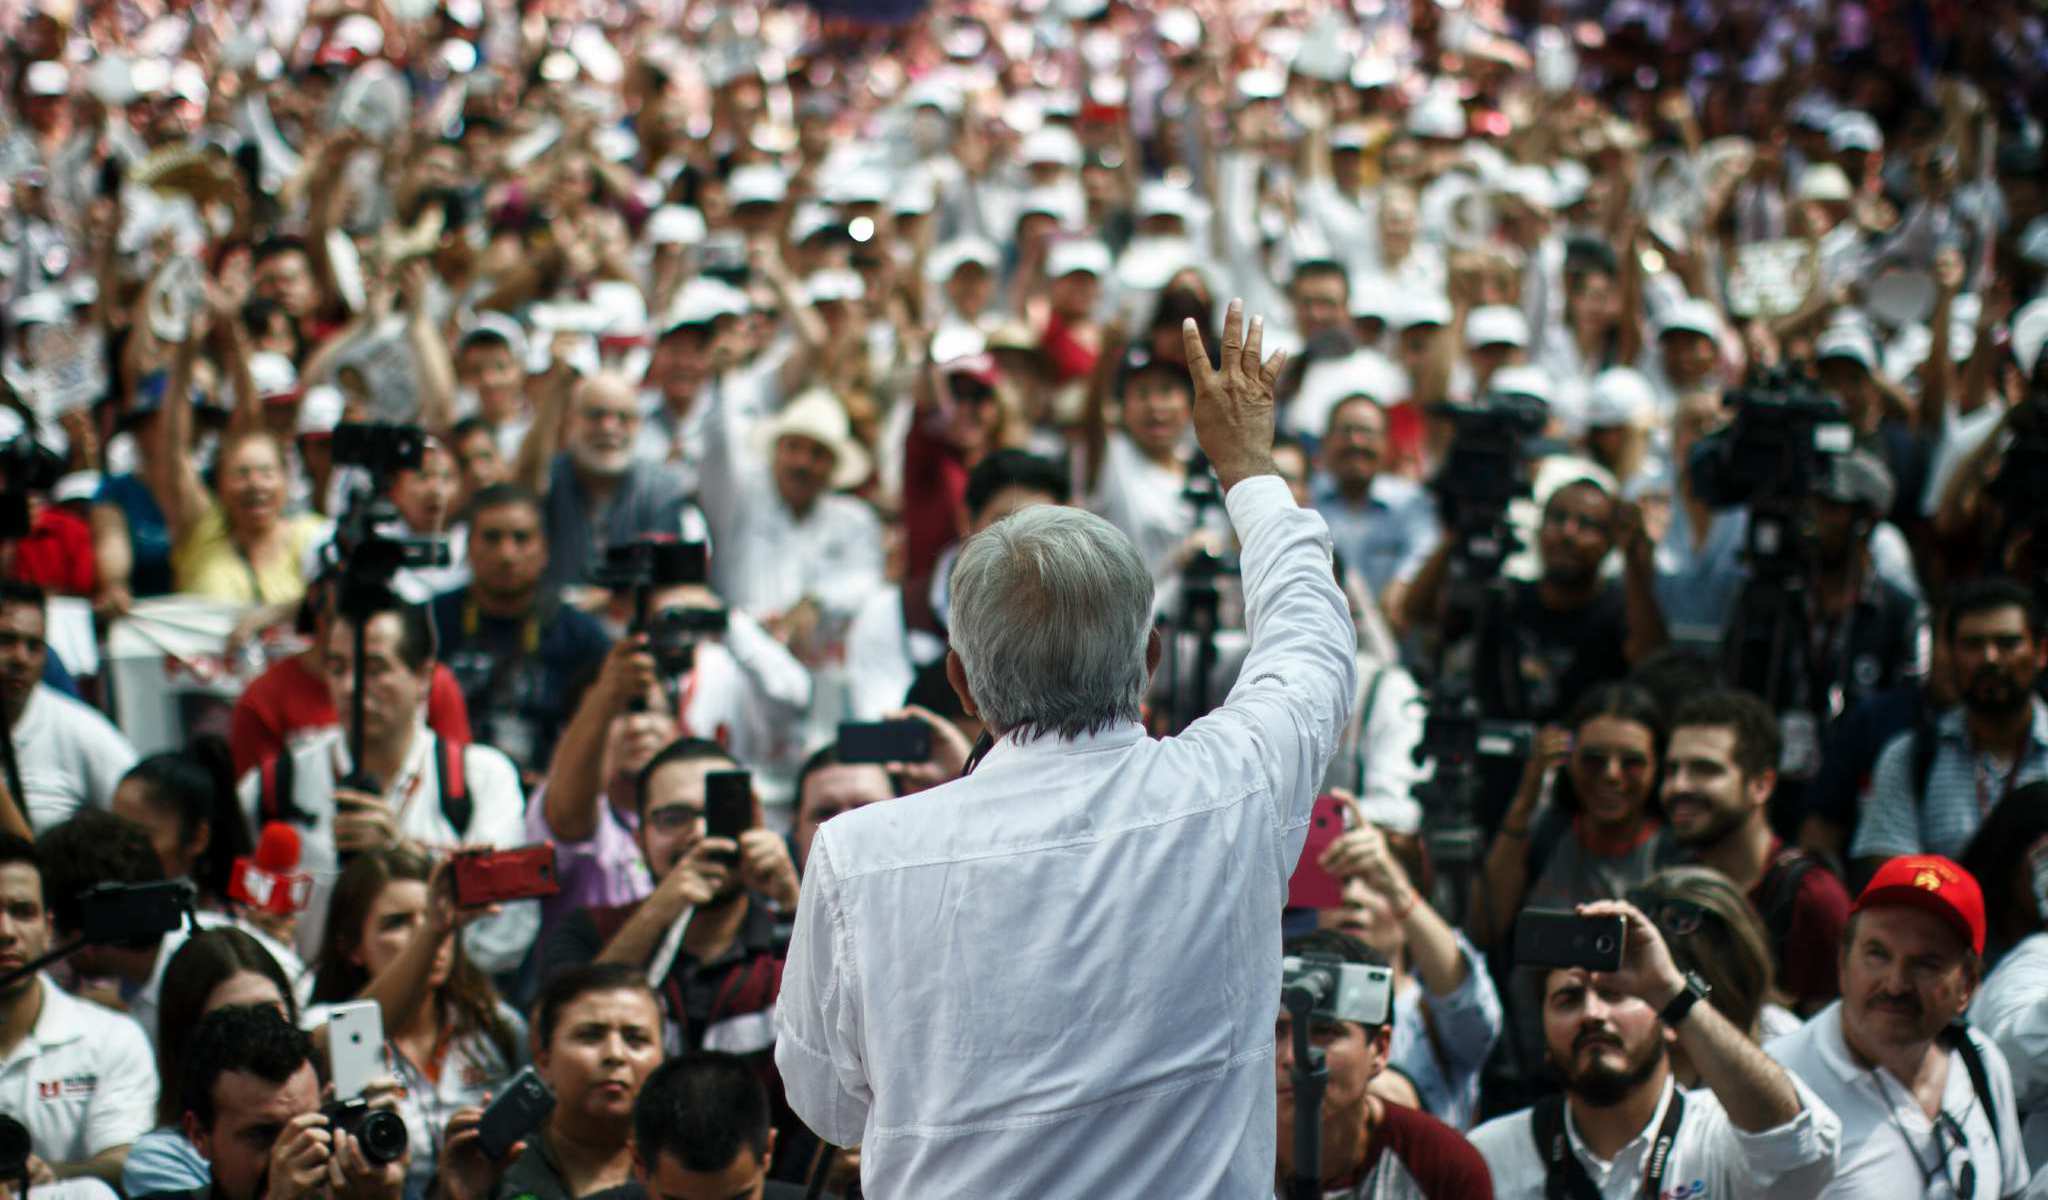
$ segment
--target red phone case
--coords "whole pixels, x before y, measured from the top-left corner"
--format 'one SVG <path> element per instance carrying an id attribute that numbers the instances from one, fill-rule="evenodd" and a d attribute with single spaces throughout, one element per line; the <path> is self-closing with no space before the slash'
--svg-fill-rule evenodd
<path id="1" fill-rule="evenodd" d="M 452 864 L 458 906 L 473 907 L 513 900 L 552 896 L 560 892 L 555 867 L 555 848 L 550 842 L 507 850 L 471 852 L 457 855 Z"/>
<path id="2" fill-rule="evenodd" d="M 1345 809 L 1335 796 L 1326 794 L 1318 797 L 1312 807 L 1309 827 L 1302 855 L 1290 880 L 1288 907 L 1331 908 L 1341 905 L 1342 880 L 1322 868 L 1318 861 L 1326 848 L 1345 832 Z"/>

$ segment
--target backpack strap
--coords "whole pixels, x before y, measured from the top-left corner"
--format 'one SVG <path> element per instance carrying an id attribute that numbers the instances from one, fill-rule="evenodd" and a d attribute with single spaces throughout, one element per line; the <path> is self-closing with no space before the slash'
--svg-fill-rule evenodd
<path id="1" fill-rule="evenodd" d="M 435 735 L 437 782 L 443 815 L 454 829 L 459 839 L 466 836 L 473 816 L 473 804 L 467 792 L 464 766 L 465 744 Z"/>
<path id="2" fill-rule="evenodd" d="M 2002 1132 L 1994 1097 L 1982 1053 L 1970 1037 L 1967 1024 L 1960 1020 L 1943 1029 L 1941 1040 L 1962 1059 L 1979 1103 L 1983 1108 L 1993 1133 L 1995 1142 L 2002 1151 Z"/>
<path id="3" fill-rule="evenodd" d="M 1798 847 L 1784 847 L 1772 861 L 1763 879 L 1760 912 L 1774 943 L 1782 947 L 1785 943 L 1797 906 L 1797 898 L 1807 872 L 1817 868 L 1825 869 L 1824 864 L 1814 855 Z"/>
<path id="4" fill-rule="evenodd" d="M 264 761 L 259 771 L 259 823 L 283 822 L 310 827 L 314 823 L 312 817 L 297 805 L 295 790 L 295 761 L 291 749 L 287 746 L 276 755 Z"/>
<path id="5" fill-rule="evenodd" d="M 1361 800 L 1365 797 L 1368 773 L 1367 736 L 1378 693 L 1389 668 L 1383 665 L 1374 669 L 1369 679 L 1362 703 L 1358 706 L 1353 743 L 1353 760 L 1355 771 L 1352 783 L 1356 794 Z"/>

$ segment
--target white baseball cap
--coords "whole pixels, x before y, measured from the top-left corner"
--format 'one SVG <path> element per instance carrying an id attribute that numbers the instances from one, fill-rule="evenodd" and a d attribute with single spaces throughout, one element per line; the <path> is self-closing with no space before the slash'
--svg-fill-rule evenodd
<path id="1" fill-rule="evenodd" d="M 1584 422 L 1588 428 L 1623 426 L 1646 426 L 1655 408 L 1655 392 L 1648 379 L 1638 370 L 1625 366 L 1615 366 L 1600 372 L 1592 382 L 1585 403 Z"/>
<path id="2" fill-rule="evenodd" d="M 728 201 L 735 207 L 752 203 L 781 204 L 787 195 L 787 178 L 779 168 L 763 164 L 751 164 L 735 169 L 727 182 Z"/>
<path id="3" fill-rule="evenodd" d="M 1079 141 L 1072 131 L 1062 126 L 1046 125 L 1023 138 L 1018 148 L 1018 160 L 1025 165 L 1053 165 L 1069 169 L 1079 169 L 1083 156 Z"/>
<path id="4" fill-rule="evenodd" d="M 1111 273 L 1112 259 L 1107 246 L 1100 241 L 1090 238 L 1076 238 L 1059 241 L 1052 246 L 1047 255 L 1045 275 L 1049 279 L 1056 280 L 1072 274 L 1086 272 L 1106 280 Z"/>
<path id="5" fill-rule="evenodd" d="M 1867 371 L 1875 369 L 1878 359 L 1876 344 L 1869 332 L 1860 327 L 1852 325 L 1836 325 L 1824 331 L 1815 341 L 1815 359 L 1817 363 L 1833 359 L 1844 359 L 1856 362 Z"/>
<path id="6" fill-rule="evenodd" d="M 1468 315 L 1465 330 L 1467 348 L 1476 348 L 1489 345 L 1504 344 L 1526 349 L 1530 337 L 1527 319 L 1519 309 L 1504 305 L 1489 305 L 1476 308 Z"/>
<path id="7" fill-rule="evenodd" d="M 1877 152 L 1882 150 L 1884 142 L 1881 130 L 1873 117 L 1861 111 L 1847 110 L 1835 114 L 1827 121 L 1826 134 L 1830 149 L 1837 153 L 1852 151 Z"/>
<path id="8" fill-rule="evenodd" d="M 1720 315 L 1710 301 L 1688 298 L 1671 306 L 1657 322 L 1657 334 L 1660 338 L 1670 332 L 1691 332 L 1716 340 L 1721 336 L 1722 326 Z"/>
<path id="9" fill-rule="evenodd" d="M 1822 162 L 1809 164 L 1801 173 L 1796 197 L 1804 202 L 1847 203 L 1853 198 L 1853 188 L 1845 172 L 1833 163 Z"/>
<path id="10" fill-rule="evenodd" d="M 961 267 L 970 263 L 976 264 L 991 272 L 999 270 L 1001 263 L 1001 252 L 991 240 L 975 236 L 967 236 L 948 241 L 935 248 L 927 264 L 927 273 L 933 282 L 942 282 L 951 278 Z"/>

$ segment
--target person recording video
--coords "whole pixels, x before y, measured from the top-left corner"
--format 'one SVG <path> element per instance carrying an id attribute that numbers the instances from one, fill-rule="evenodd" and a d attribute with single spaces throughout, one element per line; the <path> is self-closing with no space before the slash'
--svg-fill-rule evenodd
<path id="1" fill-rule="evenodd" d="M 337 713 L 352 713 L 357 685 L 356 621 L 362 624 L 363 762 L 350 763 L 350 730 L 340 726 L 304 740 L 242 778 L 239 789 L 242 812 L 252 827 L 284 821 L 302 833 L 300 870 L 313 877 L 311 900 L 297 927 L 297 949 L 308 958 L 320 947 L 330 895 L 345 855 L 413 842 L 435 849 L 475 846 L 512 847 L 524 842 L 521 795 L 516 768 L 502 753 L 488 746 L 449 741 L 425 725 L 426 700 L 434 677 L 433 636 L 423 609 L 387 595 L 375 600 L 359 619 L 339 614 L 328 625 L 322 666 Z M 537 901 L 515 901 L 464 931 L 465 946 L 480 967 L 493 974 L 514 970 L 525 956 L 540 922 Z M 382 791 L 358 791 L 359 772 L 366 772 Z"/>
<path id="2" fill-rule="evenodd" d="M 322 1086 L 314 1066 L 312 1037 L 291 1024 L 274 1003 L 229 1004 L 206 1014 L 192 1033 L 180 1082 L 185 1135 L 208 1165 L 209 1185 L 192 1191 L 155 1193 L 151 1200 L 399 1200 L 403 1197 L 410 1147 L 384 1163 L 366 1153 L 359 1132 L 342 1132 L 322 1104 Z M 397 1098 L 385 1089 L 368 1106 L 387 1114 Z"/>
<path id="3" fill-rule="evenodd" d="M 1342 986 L 1310 1013 L 1310 1045 L 1321 1051 L 1329 1077 L 1320 1110 L 1321 1183 L 1324 1194 L 1363 1195 L 1420 1200 L 1465 1200 L 1494 1194 L 1485 1159 L 1455 1129 L 1426 1112 L 1375 1095 L 1374 1082 L 1392 1063 L 1392 979 L 1376 976 L 1374 986 L 1350 992 Z M 1275 1196 L 1287 1196 L 1295 1170 L 1295 1122 L 1303 1117 L 1291 1073 L 1296 1064 L 1292 1016 L 1284 1005 L 1277 1015 L 1274 1033 L 1278 1116 Z M 1287 940 L 1284 948 L 1295 975 L 1308 963 L 1343 972 L 1346 964 L 1385 966 L 1377 954 L 1358 938 L 1327 929 Z"/>

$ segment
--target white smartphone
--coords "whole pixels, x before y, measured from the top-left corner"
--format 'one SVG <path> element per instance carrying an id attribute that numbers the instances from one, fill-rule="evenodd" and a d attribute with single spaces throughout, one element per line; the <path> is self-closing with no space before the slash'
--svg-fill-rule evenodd
<path id="1" fill-rule="evenodd" d="M 375 1001 L 361 1000 L 336 1005 L 329 1019 L 329 1039 L 330 1075 L 336 1101 L 347 1101 L 360 1097 L 371 1081 L 388 1073 L 385 1064 L 385 1039 L 379 1005 Z"/>

